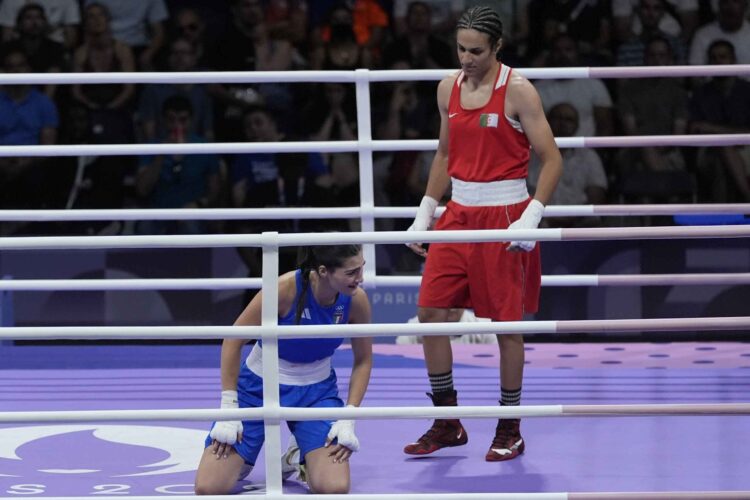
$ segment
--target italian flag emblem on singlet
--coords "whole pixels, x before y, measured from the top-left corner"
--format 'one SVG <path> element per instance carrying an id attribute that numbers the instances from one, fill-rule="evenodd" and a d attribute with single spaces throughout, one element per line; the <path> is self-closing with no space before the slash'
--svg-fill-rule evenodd
<path id="1" fill-rule="evenodd" d="M 492 127 L 497 128 L 498 124 L 498 114 L 494 113 L 487 114 L 480 114 L 480 127 Z"/>

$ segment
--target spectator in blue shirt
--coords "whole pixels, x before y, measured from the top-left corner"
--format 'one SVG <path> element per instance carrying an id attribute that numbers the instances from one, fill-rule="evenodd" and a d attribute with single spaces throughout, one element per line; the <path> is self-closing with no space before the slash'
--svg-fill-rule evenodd
<path id="1" fill-rule="evenodd" d="M 0 88 L 0 145 L 50 145 L 56 143 L 58 122 L 57 110 L 53 102 L 43 93 L 28 85 L 8 85 Z M 56 197 L 41 197 L 39 184 L 45 172 L 45 157 L 1 157 L 0 162 L 0 180 L 3 186 L 0 204 L 1 208 L 45 208 L 54 203 Z M 2 62 L 4 73 L 29 73 L 31 69 L 25 54 L 20 49 L 5 52 Z"/>
<path id="2" fill-rule="evenodd" d="M 136 177 L 136 193 L 145 200 L 146 206 L 152 208 L 203 208 L 215 205 L 219 192 L 219 158 L 214 155 L 161 155 L 142 158 Z M 172 96 L 165 101 L 162 110 L 168 136 L 161 139 L 163 143 L 195 143 L 206 142 L 203 138 L 190 131 L 193 111 L 189 100 L 182 96 Z M 143 234 L 158 234 L 171 233 L 194 234 L 206 231 L 205 225 L 200 221 L 150 221 L 144 220 L 137 225 L 136 232 Z"/>
<path id="3" fill-rule="evenodd" d="M 301 202 L 305 185 L 305 173 L 308 162 L 308 155 L 295 153 L 289 154 L 260 153 L 233 155 L 229 161 L 229 176 L 232 206 L 238 208 L 254 208 L 298 206 Z M 255 106 L 248 109 L 243 118 L 243 129 L 244 139 L 249 142 L 278 142 L 290 139 L 278 127 L 275 117 L 266 107 Z M 234 225 L 234 232 L 249 234 L 256 234 L 266 231 L 289 232 L 295 228 L 289 221 L 275 220 L 239 220 Z M 250 276 L 260 276 L 261 266 L 261 255 L 258 248 L 239 248 L 239 253 L 248 268 Z M 295 261 L 295 252 L 290 249 L 281 253 L 280 269 L 284 270 L 293 269 Z"/>

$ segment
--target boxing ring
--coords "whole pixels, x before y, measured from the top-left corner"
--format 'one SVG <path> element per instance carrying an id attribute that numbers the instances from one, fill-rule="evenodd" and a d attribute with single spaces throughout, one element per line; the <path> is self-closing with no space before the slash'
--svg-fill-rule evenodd
<path id="1" fill-rule="evenodd" d="M 1 280 L 1 291 L 207 289 L 264 288 L 261 327 L 199 326 L 1 327 L 0 340 L 87 339 L 180 339 L 263 338 L 264 407 L 254 409 L 218 410 L 218 348 L 201 346 L 203 362 L 193 366 L 128 368 L 52 370 L 7 369 L 0 372 L 0 496 L 4 498 L 157 498 L 189 498 L 196 459 L 183 458 L 199 451 L 210 420 L 263 419 L 266 427 L 266 445 L 250 481 L 240 483 L 237 491 L 275 499 L 305 499 L 303 485 L 281 482 L 282 420 L 357 419 L 362 450 L 352 460 L 353 499 L 497 499 L 750 498 L 750 453 L 744 445 L 750 437 L 750 345 L 741 341 L 709 361 L 721 348 L 705 343 L 689 345 L 693 361 L 668 367 L 655 361 L 644 367 L 633 360 L 639 356 L 658 361 L 670 357 L 667 346 L 653 346 L 631 358 L 632 347 L 619 343 L 588 354 L 603 357 L 601 365 L 569 366 L 580 353 L 544 353 L 544 346 L 526 346 L 530 362 L 524 382 L 524 406 L 497 407 L 497 358 L 481 346 L 456 347 L 456 383 L 464 406 L 447 408 L 425 407 L 426 375 L 415 346 L 376 345 L 373 378 L 363 408 L 303 409 L 278 406 L 278 338 L 338 336 L 336 326 L 277 326 L 279 249 L 299 245 L 363 243 L 366 262 L 365 287 L 417 285 L 419 277 L 377 276 L 375 245 L 414 242 L 507 241 L 514 238 L 548 241 L 750 238 L 750 226 L 636 227 L 420 232 L 373 231 L 378 217 L 414 217 L 416 207 L 375 207 L 372 175 L 374 151 L 434 150 L 438 141 L 376 141 L 371 136 L 369 88 L 370 82 L 441 79 L 445 70 L 380 71 L 331 72 L 66 74 L 0 75 L 0 84 L 307 82 L 347 82 L 356 85 L 358 121 L 358 141 L 316 142 L 35 146 L 0 146 L 0 156 L 49 156 L 290 152 L 358 152 L 361 206 L 335 209 L 260 209 L 3 211 L 0 221 L 65 220 L 359 218 L 362 232 L 242 235 L 40 237 L 0 238 L 0 251 L 47 250 L 260 247 L 263 253 L 262 279 L 219 278 L 152 280 Z M 481 323 L 349 325 L 347 336 L 441 335 L 463 333 L 672 332 L 696 329 L 749 330 L 750 317 L 708 317 Z M 543 286 L 620 286 L 750 284 L 750 273 L 695 274 L 543 276 Z M 602 78 L 750 74 L 750 65 L 647 68 L 521 69 L 528 78 Z M 466 417 L 469 446 L 416 460 L 401 454 L 401 447 L 423 431 L 425 417 Z M 559 147 L 711 146 L 750 145 L 750 134 L 732 135 L 557 138 Z M 545 208 L 545 216 L 618 216 L 699 213 L 750 214 L 749 204 L 720 205 L 558 206 Z M 489 434 L 481 419 L 524 417 L 524 435 L 532 440 L 529 453 L 501 465 L 481 461 Z M 92 435 L 113 448 L 94 466 L 82 459 Z M 345 391 L 349 353 L 345 350 L 335 363 Z M 47 488 L 46 477 L 66 477 L 76 487 Z M 168 470 L 179 482 L 148 483 L 148 478 Z M 112 355 L 106 351 L 76 348 L 71 357 Z M 134 445 L 139 451 L 121 457 L 117 444 Z M 135 346 L 110 346 L 139 357 L 145 354 Z M 56 357 L 55 350 L 40 348 L 36 355 Z M 31 459 L 17 456 L 25 445 Z"/>

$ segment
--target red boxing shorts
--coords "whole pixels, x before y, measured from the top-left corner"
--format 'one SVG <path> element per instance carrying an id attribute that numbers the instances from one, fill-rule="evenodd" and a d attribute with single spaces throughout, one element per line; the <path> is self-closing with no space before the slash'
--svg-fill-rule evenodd
<path id="1" fill-rule="evenodd" d="M 537 312 L 541 281 L 541 268 L 539 243 L 529 252 L 507 252 L 508 242 L 489 242 L 485 243 L 432 243 L 429 248 L 419 294 L 418 305 L 422 307 L 445 308 L 472 308 L 476 316 L 499 321 L 520 321 L 525 313 Z M 505 206 L 464 206 L 449 200 L 446 210 L 436 224 L 434 230 L 507 229 L 510 224 L 518 219 L 532 198 L 519 203 Z"/>

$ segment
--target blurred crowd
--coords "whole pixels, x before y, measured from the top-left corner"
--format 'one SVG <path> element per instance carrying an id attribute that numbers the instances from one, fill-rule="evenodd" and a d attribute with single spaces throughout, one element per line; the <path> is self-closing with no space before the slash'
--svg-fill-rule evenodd
<path id="1" fill-rule="evenodd" d="M 0 5 L 0 65 L 4 72 L 252 71 L 457 68 L 454 34 L 455 21 L 464 9 L 480 3 L 496 8 L 504 20 L 503 62 L 514 67 L 661 66 L 688 64 L 750 64 L 750 11 L 747 0 L 453 0 L 1 0 Z M 171 84 L 8 85 L 0 87 L 0 145 L 352 140 L 358 136 L 354 84 Z M 358 159 L 355 153 L 267 154 L 0 158 L 0 209 L 352 206 L 359 205 Z M 750 129 L 750 83 L 739 76 L 684 78 L 540 80 L 535 82 L 556 137 L 583 136 L 747 133 Z M 698 148 L 655 147 L 563 150 L 565 171 L 554 204 L 713 202 L 750 202 L 750 148 L 725 146 Z M 2 223 L 2 234 L 143 234 L 357 229 L 357 221 L 289 221 L 94 222 L 59 224 Z M 436 139 L 439 122 L 435 100 L 436 82 L 398 82 L 371 84 L 372 132 L 375 139 Z M 417 206 L 423 192 L 433 152 L 376 153 L 374 171 L 376 205 Z M 555 225 L 601 224 L 606 222 L 590 219 L 548 219 Z M 379 220 L 380 229 L 405 229 L 409 220 Z M 532 161 L 529 180 L 532 191 L 538 166 Z M 259 255 L 245 255 L 249 267 L 259 265 Z"/>

